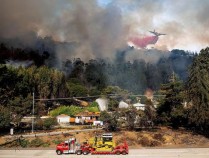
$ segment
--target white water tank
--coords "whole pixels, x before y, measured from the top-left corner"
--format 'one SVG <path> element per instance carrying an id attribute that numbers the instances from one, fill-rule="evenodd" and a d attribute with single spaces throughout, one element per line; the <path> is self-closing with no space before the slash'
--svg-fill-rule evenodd
<path id="1" fill-rule="evenodd" d="M 102 111 L 107 111 L 108 109 L 108 100 L 105 98 L 99 98 L 95 100 L 97 101 L 95 102 L 97 102 L 99 106 L 99 110 Z"/>

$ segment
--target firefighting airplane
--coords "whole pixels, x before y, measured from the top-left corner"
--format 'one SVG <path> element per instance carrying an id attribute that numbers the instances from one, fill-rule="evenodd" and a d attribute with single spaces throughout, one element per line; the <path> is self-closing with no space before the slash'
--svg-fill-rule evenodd
<path id="1" fill-rule="evenodd" d="M 156 44 L 156 43 L 161 35 L 165 35 L 167 34 L 159 33 L 154 30 L 155 31 L 148 31 L 153 34 L 155 35 L 153 36 L 137 37 L 131 37 L 128 42 L 128 44 L 131 48 L 132 47 L 139 49 L 141 48 L 142 49 L 146 49 L 147 46 L 151 44 Z"/>

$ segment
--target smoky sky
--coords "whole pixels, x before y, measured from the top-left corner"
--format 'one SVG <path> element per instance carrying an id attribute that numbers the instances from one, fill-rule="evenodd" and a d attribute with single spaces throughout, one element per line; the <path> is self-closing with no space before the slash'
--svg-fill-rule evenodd
<path id="1" fill-rule="evenodd" d="M 29 42 L 33 39 L 28 35 L 32 32 L 37 36 L 43 37 L 50 36 L 56 41 L 68 42 L 76 43 L 76 48 L 72 50 L 60 47 L 57 48 L 56 52 L 58 58 L 63 59 L 72 57 L 79 57 L 84 59 L 99 58 L 110 58 L 114 57 L 113 52 L 127 46 L 127 39 L 133 35 L 141 36 L 152 35 L 147 31 L 156 29 L 155 30 L 161 33 L 166 33 L 167 35 L 160 38 L 156 45 L 153 47 L 164 50 L 170 50 L 176 48 L 197 51 L 209 45 L 209 16 L 209 1 L 207 0 L 149 0 L 110 0 L 106 4 L 104 0 L 20 0 L 0 0 L 0 38 L 21 38 L 24 42 Z"/>

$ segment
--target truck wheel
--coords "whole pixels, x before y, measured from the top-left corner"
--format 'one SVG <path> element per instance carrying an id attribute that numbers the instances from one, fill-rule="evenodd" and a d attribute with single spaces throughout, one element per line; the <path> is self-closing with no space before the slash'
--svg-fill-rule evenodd
<path id="1" fill-rule="evenodd" d="M 127 154 L 126 151 L 122 151 L 122 155 L 126 155 Z"/>
<path id="2" fill-rule="evenodd" d="M 120 155 L 120 151 L 116 151 L 115 153 L 116 155 Z"/>
<path id="3" fill-rule="evenodd" d="M 87 151 L 83 151 L 83 155 L 88 155 L 90 153 Z"/>
<path id="4" fill-rule="evenodd" d="M 62 151 L 60 150 L 56 150 L 57 155 L 61 155 L 62 153 Z"/>
<path id="5" fill-rule="evenodd" d="M 80 150 L 76 151 L 77 156 L 78 155 L 81 155 L 83 153 L 81 152 L 83 151 Z"/>

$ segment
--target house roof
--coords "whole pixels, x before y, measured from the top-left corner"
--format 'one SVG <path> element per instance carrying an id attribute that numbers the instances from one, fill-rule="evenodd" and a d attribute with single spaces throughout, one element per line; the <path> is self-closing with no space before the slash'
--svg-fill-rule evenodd
<path id="1" fill-rule="evenodd" d="M 61 114 L 61 115 L 56 116 L 59 117 L 71 117 L 65 114 Z"/>
<path id="2" fill-rule="evenodd" d="M 139 103 L 135 103 L 134 105 L 133 103 L 133 106 L 138 107 L 145 107 L 147 105 Z"/>
<path id="3" fill-rule="evenodd" d="M 82 112 L 74 116 L 81 116 L 86 117 L 89 116 L 87 117 L 94 116 L 100 116 L 100 112 Z"/>

